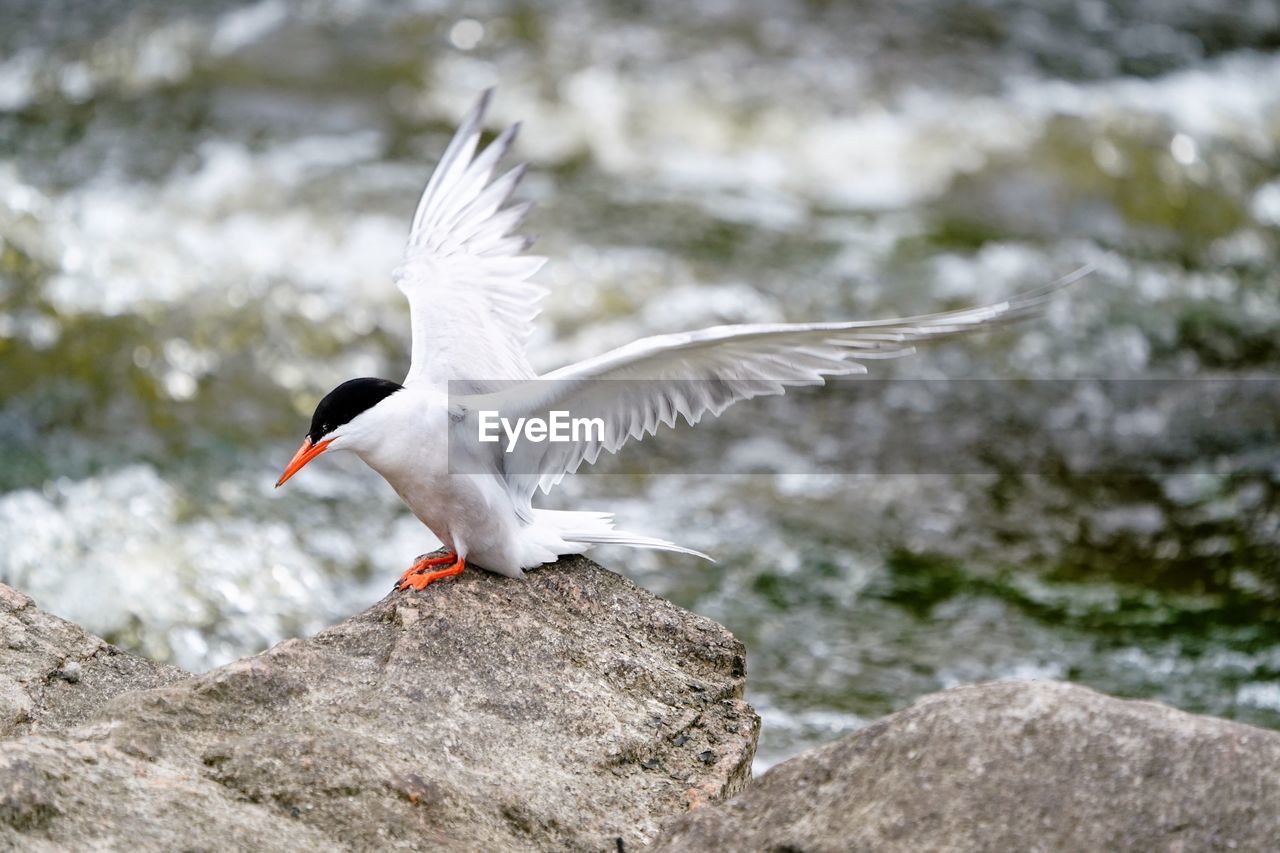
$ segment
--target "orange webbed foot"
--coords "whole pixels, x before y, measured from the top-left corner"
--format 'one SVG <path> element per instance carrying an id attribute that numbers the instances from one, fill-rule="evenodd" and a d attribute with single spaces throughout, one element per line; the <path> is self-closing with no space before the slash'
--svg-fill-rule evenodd
<path id="1" fill-rule="evenodd" d="M 420 556 L 416 562 L 400 576 L 396 584 L 400 588 L 404 588 L 402 585 L 406 580 L 415 575 L 420 574 L 438 566 L 451 564 L 457 560 L 456 554 L 450 551 L 437 555 L 429 554 Z"/>
<path id="2" fill-rule="evenodd" d="M 398 590 L 412 589 L 420 591 L 434 581 L 460 574 L 465 568 L 465 560 L 459 557 L 453 564 L 444 569 L 433 571 L 421 571 L 402 578 L 398 585 Z"/>

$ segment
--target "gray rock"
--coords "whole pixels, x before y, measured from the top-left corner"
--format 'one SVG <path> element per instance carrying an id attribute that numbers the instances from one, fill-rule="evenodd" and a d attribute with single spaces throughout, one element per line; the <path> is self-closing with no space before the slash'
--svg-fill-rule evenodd
<path id="1" fill-rule="evenodd" d="M 111 698 L 125 691 L 165 685 L 190 676 L 176 667 L 151 662 L 125 653 L 73 624 L 39 610 L 29 596 L 0 583 L 0 738 L 22 734 L 59 732 L 80 723 Z"/>
<path id="2" fill-rule="evenodd" d="M 1158 704 L 1116 699 L 1076 686 L 1047 682 L 1002 682 L 955 689 L 932 695 L 841 741 L 810 751 L 771 770 L 736 799 L 672 820 L 651 851 L 915 851 L 1274 850 L 1280 842 L 1280 733 L 1178 711 Z"/>
<path id="3" fill-rule="evenodd" d="M 747 783 L 759 719 L 743 701 L 744 649 L 723 627 L 662 601 L 583 558 L 571 558 L 515 582 L 475 570 L 417 593 L 393 593 L 373 608 L 307 640 L 292 640 L 197 678 L 116 653 L 118 681 L 106 679 L 99 641 L 38 611 L 14 591 L 0 586 L 0 600 L 20 602 L 4 612 L 6 632 L 22 616 L 22 640 L 32 651 L 0 657 L 0 707 L 18 708 L 0 745 L 0 848 L 45 849 L 331 850 L 336 849 L 603 850 L 650 841 L 664 818 L 734 793 Z M 68 680 L 65 661 L 74 648 L 80 681 Z M 141 690 L 128 690 L 131 672 Z"/>

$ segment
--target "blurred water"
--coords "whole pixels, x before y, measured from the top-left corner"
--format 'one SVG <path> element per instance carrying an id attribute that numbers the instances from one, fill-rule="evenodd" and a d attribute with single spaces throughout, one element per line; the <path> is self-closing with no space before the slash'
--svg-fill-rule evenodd
<path id="1" fill-rule="evenodd" d="M 1274 377 L 1280 360 L 1280 9 L 1273 2 L 997 0 L 850 3 L 698 2 L 662 10 L 639 4 L 498 0 L 466 9 L 435 2 L 53 2 L 5 0 L 0 58 L 0 579 L 33 593 L 42 605 L 128 647 L 199 670 L 329 623 L 377 599 L 410 558 L 434 544 L 383 483 L 354 460 L 326 459 L 276 494 L 271 487 L 321 393 L 352 375 L 402 376 L 407 364 L 407 312 L 390 281 L 416 197 L 456 120 L 484 86 L 499 85 L 493 121 L 525 120 L 519 155 L 535 165 L 526 186 L 552 292 L 533 353 L 544 368 L 650 333 L 732 321 L 890 316 L 991 300 L 1093 262 L 1099 271 L 1037 324 L 936 349 L 882 368 L 880 376 L 1009 378 Z M 1137 422 L 1162 468 L 1124 477 L 1082 476 L 1069 459 L 1044 461 L 1041 440 L 1020 421 L 990 428 L 989 473 L 803 477 L 779 458 L 864 453 L 856 429 L 877 416 L 849 393 L 813 391 L 632 449 L 600 475 L 574 478 L 548 505 L 616 509 L 624 525 L 715 553 L 715 567 L 667 556 L 601 551 L 596 556 L 658 592 L 726 624 L 749 645 L 751 699 L 765 716 L 762 765 L 862 724 L 930 690 L 979 678 L 1048 676 L 1280 727 L 1280 454 L 1272 428 L 1247 441 L 1181 447 L 1157 407 L 1096 420 L 1099 438 Z M 724 457 L 759 475 L 651 475 L 653 459 Z M 962 428 L 964 407 L 945 394 L 927 404 Z M 1082 381 L 1078 408 L 1085 418 L 1099 403 Z M 921 401 L 888 402 L 883 425 Z"/>

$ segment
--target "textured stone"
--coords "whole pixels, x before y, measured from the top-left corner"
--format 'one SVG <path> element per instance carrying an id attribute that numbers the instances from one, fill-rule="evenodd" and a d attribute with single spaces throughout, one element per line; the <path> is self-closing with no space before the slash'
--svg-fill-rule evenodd
<path id="1" fill-rule="evenodd" d="M 196 678 L 101 649 L 105 645 L 0 588 L 0 601 L 19 601 L 4 617 L 24 616 L 27 641 L 44 650 L 38 662 L 0 659 L 0 673 L 25 685 L 33 672 L 58 693 L 18 692 L 32 701 L 0 746 L 0 845 L 32 849 L 299 849 L 602 850 L 651 840 L 663 818 L 734 793 L 747 783 L 759 719 L 743 701 L 744 651 L 723 627 L 664 602 L 583 558 L 569 558 L 517 582 L 475 570 L 417 593 L 394 593 L 367 611 L 306 640 L 292 640 Z M 109 691 L 95 686 L 102 656 L 131 661 Z M 79 681 L 66 679 L 66 650 L 75 647 Z M 131 671 L 147 690 L 120 689 Z"/>
<path id="2" fill-rule="evenodd" d="M 84 721 L 107 700 L 125 691 L 164 685 L 189 676 L 183 670 L 130 655 L 66 621 L 39 610 L 29 596 L 0 583 L 0 738 L 22 734 L 58 732 Z"/>
<path id="3" fill-rule="evenodd" d="M 927 697 L 849 737 L 810 751 L 774 768 L 736 798 L 673 820 L 651 849 L 655 851 L 911 851 L 1070 850 L 1147 851 L 1275 850 L 1280 835 L 1280 733 L 1182 712 L 1157 704 L 1112 698 L 1081 687 L 1051 682 L 1003 682 L 954 689 Z"/>

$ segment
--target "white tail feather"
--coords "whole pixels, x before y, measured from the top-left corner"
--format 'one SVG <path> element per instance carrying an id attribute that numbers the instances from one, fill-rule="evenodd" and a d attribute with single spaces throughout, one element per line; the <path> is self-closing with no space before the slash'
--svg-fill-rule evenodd
<path id="1" fill-rule="evenodd" d="M 586 546 L 595 545 L 617 545 L 678 553 L 694 556 L 713 562 L 713 558 L 701 552 L 662 539 L 614 529 L 612 513 L 588 511 L 561 511 L 534 509 L 536 523 L 557 528 L 560 538 L 567 543 Z"/>
<path id="2" fill-rule="evenodd" d="M 695 556 L 712 562 L 716 561 L 704 553 L 664 540 L 619 530 L 598 532 L 583 532 L 565 531 L 561 536 L 567 541 L 590 545 L 604 544 L 619 545 L 678 553 Z"/>

